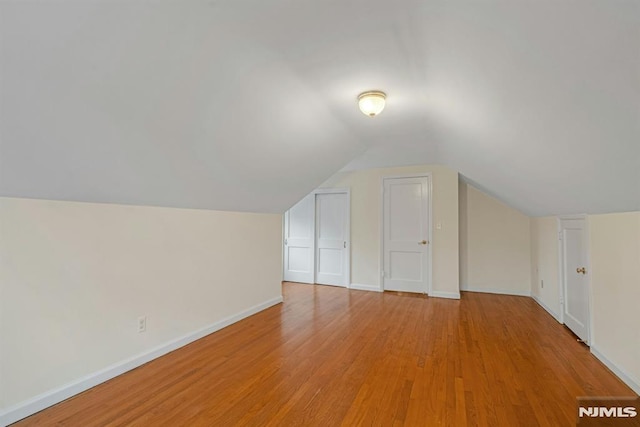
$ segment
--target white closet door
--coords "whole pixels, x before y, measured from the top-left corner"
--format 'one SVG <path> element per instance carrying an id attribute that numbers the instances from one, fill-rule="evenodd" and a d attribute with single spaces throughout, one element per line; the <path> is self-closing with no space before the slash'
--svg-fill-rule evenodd
<path id="1" fill-rule="evenodd" d="M 330 194 L 316 194 L 316 204 L 315 208 L 316 216 L 316 283 L 329 285 L 348 286 L 348 223 L 349 219 L 348 198 L 347 193 L 332 193 Z"/>
<path id="2" fill-rule="evenodd" d="M 590 317 L 589 302 L 589 289 L 587 265 L 587 241 L 585 219 L 561 219 L 561 248 L 564 294 L 564 323 L 582 340 L 589 343 L 589 321 Z"/>
<path id="3" fill-rule="evenodd" d="M 312 194 L 303 199 L 285 213 L 284 236 L 284 280 L 289 281 L 307 283 L 314 283 L 314 210 L 315 196 Z"/>

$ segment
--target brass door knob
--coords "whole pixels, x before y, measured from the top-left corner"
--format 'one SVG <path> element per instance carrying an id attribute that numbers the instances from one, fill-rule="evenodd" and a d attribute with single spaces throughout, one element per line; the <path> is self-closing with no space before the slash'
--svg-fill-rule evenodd
<path id="1" fill-rule="evenodd" d="M 421 240 L 423 241 L 419 242 L 419 244 L 424 245 L 428 244 L 428 241 L 426 240 Z"/>
<path id="2" fill-rule="evenodd" d="M 576 271 L 578 273 L 586 274 L 586 270 L 585 267 L 579 267 L 581 268 L 577 268 Z"/>

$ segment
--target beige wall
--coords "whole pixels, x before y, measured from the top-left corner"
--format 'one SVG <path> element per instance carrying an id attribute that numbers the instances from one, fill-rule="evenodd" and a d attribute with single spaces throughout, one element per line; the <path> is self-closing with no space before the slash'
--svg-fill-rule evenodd
<path id="1" fill-rule="evenodd" d="M 460 216 L 465 223 L 460 226 L 461 265 L 460 263 L 461 290 L 468 290 L 523 295 L 529 295 L 531 290 L 531 241 L 529 217 L 466 183 L 460 182 Z"/>
<path id="2" fill-rule="evenodd" d="M 532 286 L 532 296 L 555 317 L 559 320 L 561 308 L 560 303 L 559 262 L 558 221 L 556 217 L 538 217 L 531 219 L 531 264 Z"/>
<path id="3" fill-rule="evenodd" d="M 257 214 L 67 202 L 0 198 L 0 305 L 1 408 L 13 405 L 139 354 L 281 296 L 281 214 Z M 137 317 L 147 315 L 147 332 L 137 334 Z"/>
<path id="4" fill-rule="evenodd" d="M 593 215 L 588 217 L 590 239 L 589 240 L 591 259 L 591 289 L 593 313 L 592 350 L 602 355 L 635 383 L 637 392 L 640 392 L 640 328 L 640 212 Z"/>
<path id="5" fill-rule="evenodd" d="M 383 177 L 411 174 L 432 173 L 432 223 L 440 222 L 443 226 L 439 231 L 434 228 L 432 236 L 432 291 L 437 292 L 459 294 L 458 261 L 458 173 L 444 166 L 432 165 L 392 168 L 385 168 L 339 173 L 323 184 L 320 188 L 347 187 L 351 188 L 351 259 L 352 283 L 380 287 L 380 247 L 381 181 Z"/>

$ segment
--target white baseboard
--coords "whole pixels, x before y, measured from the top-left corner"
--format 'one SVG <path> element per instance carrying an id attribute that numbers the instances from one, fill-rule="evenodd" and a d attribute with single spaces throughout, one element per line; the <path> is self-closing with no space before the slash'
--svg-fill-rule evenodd
<path id="1" fill-rule="evenodd" d="M 479 293 L 486 293 L 506 295 L 519 296 L 531 296 L 530 291 L 507 290 L 503 289 L 489 288 L 479 288 L 471 287 L 465 286 L 467 287 L 460 287 L 460 291 L 474 292 Z"/>
<path id="2" fill-rule="evenodd" d="M 0 426 L 6 426 L 69 398 L 157 358 L 237 322 L 283 301 L 282 295 L 249 308 L 241 312 L 223 319 L 213 324 L 151 349 L 144 353 L 135 356 L 78 379 L 65 385 L 41 394 L 0 411 Z"/>
<path id="3" fill-rule="evenodd" d="M 595 347 L 591 345 L 590 349 L 592 354 L 598 359 L 636 393 L 640 395 L 640 381 L 632 377 L 622 369 L 620 368 L 605 356 Z"/>
<path id="4" fill-rule="evenodd" d="M 436 291 L 432 291 L 427 295 L 430 297 L 442 298 L 453 299 L 460 299 L 460 293 L 458 292 L 450 292 Z"/>
<path id="5" fill-rule="evenodd" d="M 378 292 L 382 292 L 382 290 L 378 287 L 380 286 L 351 283 L 349 287 L 349 289 L 366 291 Z"/>
<path id="6" fill-rule="evenodd" d="M 554 311 L 539 298 L 538 296 L 532 295 L 532 298 L 556 320 L 560 323 L 562 323 L 558 314 Z"/>

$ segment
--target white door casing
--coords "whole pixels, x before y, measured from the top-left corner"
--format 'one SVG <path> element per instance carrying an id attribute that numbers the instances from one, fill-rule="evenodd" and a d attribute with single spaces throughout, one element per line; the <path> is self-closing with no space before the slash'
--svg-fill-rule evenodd
<path id="1" fill-rule="evenodd" d="M 315 244 L 314 234 L 315 196 L 312 194 L 307 196 L 285 213 L 284 218 L 284 250 L 283 259 L 284 267 L 283 276 L 285 281 L 289 281 L 305 283 L 314 283 L 314 272 Z"/>
<path id="2" fill-rule="evenodd" d="M 417 177 L 383 178 L 382 247 L 383 268 L 382 275 L 383 289 L 387 290 L 425 293 L 429 293 L 430 270 L 430 176 L 425 176 Z"/>
<path id="3" fill-rule="evenodd" d="M 560 218 L 560 247 L 562 286 L 564 296 L 563 301 L 563 323 L 574 332 L 584 342 L 589 343 L 590 337 L 590 325 L 589 274 L 587 248 L 586 222 L 584 218 Z"/>
<path id="4" fill-rule="evenodd" d="M 316 215 L 315 219 L 316 239 L 316 283 L 320 284 L 340 286 L 347 286 L 349 282 L 349 252 L 348 247 L 349 235 L 349 198 L 347 193 L 322 193 L 315 194 L 315 209 Z"/>

